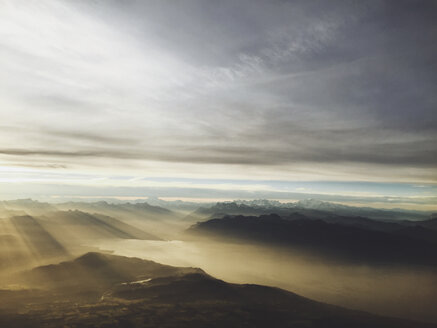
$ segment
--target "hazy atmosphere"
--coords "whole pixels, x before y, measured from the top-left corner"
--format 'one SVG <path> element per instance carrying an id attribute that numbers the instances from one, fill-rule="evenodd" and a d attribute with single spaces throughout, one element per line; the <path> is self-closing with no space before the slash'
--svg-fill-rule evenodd
<path id="1" fill-rule="evenodd" d="M 228 0 L 216 1 L 194 0 L 168 1 L 156 0 L 0 0 L 0 327 L 8 327 L 346 327 L 436 327 L 437 264 L 437 1 L 428 0 Z"/>

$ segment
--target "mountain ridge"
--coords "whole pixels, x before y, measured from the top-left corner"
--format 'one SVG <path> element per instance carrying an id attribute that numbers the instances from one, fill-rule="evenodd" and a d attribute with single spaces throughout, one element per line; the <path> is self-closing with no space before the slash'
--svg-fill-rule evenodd
<path id="1" fill-rule="evenodd" d="M 435 328 L 437 325 L 374 315 L 314 301 L 296 294 L 277 288 L 251 284 L 231 284 L 208 275 L 202 269 L 171 267 L 150 261 L 94 252 L 89 252 L 71 261 L 36 268 L 26 273 L 37 275 L 42 271 L 47 272 L 39 281 L 45 280 L 47 284 L 55 284 L 45 292 L 36 290 L 0 291 L 0 300 L 7 300 L 21 305 L 17 309 L 0 301 L 0 326 L 5 327 L 40 327 L 51 328 L 67 325 L 86 327 L 174 327 L 193 328 L 209 326 L 216 327 L 283 327 L 296 328 L 306 326 L 321 328 L 335 327 L 340 328 L 352 327 L 369 328 Z M 101 280 L 91 279 L 91 283 L 102 282 L 99 286 L 94 286 L 94 295 L 85 294 L 74 297 L 80 290 L 84 291 L 93 286 L 80 276 L 74 267 L 86 268 L 85 272 Z M 58 272 L 63 278 L 57 280 L 65 285 L 57 285 L 55 280 L 48 279 L 47 271 Z M 74 288 L 66 288 L 66 273 L 72 279 L 78 280 L 79 284 L 73 284 Z M 125 275 L 114 275 L 108 268 L 125 268 Z M 70 300 L 59 302 L 67 295 L 71 296 Z M 8 309 L 7 313 L 1 310 L 4 306 Z"/>

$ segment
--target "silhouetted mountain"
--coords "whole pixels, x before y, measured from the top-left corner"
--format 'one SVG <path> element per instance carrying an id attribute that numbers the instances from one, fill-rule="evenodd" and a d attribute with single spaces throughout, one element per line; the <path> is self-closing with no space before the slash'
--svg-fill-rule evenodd
<path id="1" fill-rule="evenodd" d="M 35 256 L 39 258 L 56 257 L 63 257 L 68 256 L 68 252 L 58 240 L 42 226 L 38 219 L 31 216 L 16 216 L 9 219 L 10 222 L 17 231 L 19 236 L 23 239 Z"/>
<path id="2" fill-rule="evenodd" d="M 57 208 L 64 210 L 78 210 L 83 212 L 99 214 L 109 216 L 123 222 L 139 228 L 151 234 L 165 238 L 171 238 L 174 233 L 174 230 L 182 230 L 180 229 L 175 229 L 174 225 L 178 223 L 180 215 L 164 208 L 156 206 L 153 206 L 145 202 L 137 203 L 109 203 L 105 201 L 100 201 L 98 202 L 72 202 L 57 204 Z"/>
<path id="3" fill-rule="evenodd" d="M 128 239 L 159 240 L 157 237 L 128 224 L 111 217 L 98 214 L 93 215 L 78 211 L 59 211 L 55 212 L 48 212 L 45 216 L 37 217 L 26 215 L 0 219 L 0 231 L 8 232 L 0 235 L 0 274 L 18 269 L 29 268 L 36 265 L 41 265 L 56 260 L 63 260 L 71 258 L 70 253 L 84 252 L 83 243 L 103 239 L 121 238 Z"/>
<path id="4" fill-rule="evenodd" d="M 14 200 L 2 201 L 0 202 L 4 210 L 8 210 L 12 212 L 20 212 L 24 213 L 19 215 L 29 214 L 30 215 L 39 215 L 43 214 L 48 211 L 52 211 L 56 210 L 55 205 L 43 202 L 36 201 L 31 199 L 17 199 L 19 200 Z"/>
<path id="5" fill-rule="evenodd" d="M 60 211 L 49 213 L 44 217 L 42 218 L 47 225 L 54 225 L 56 229 L 55 230 L 63 229 L 68 234 L 68 230 L 75 233 L 71 238 L 76 238 L 78 237 L 91 239 L 100 238 L 114 238 L 134 239 L 155 240 L 159 240 L 159 238 L 155 236 L 124 222 L 109 216 L 98 214 L 92 214 L 76 210 L 71 210 L 67 211 Z"/>
<path id="6" fill-rule="evenodd" d="M 44 226 L 39 219 L 28 215 L 23 216 L 16 216 L 0 219 L 0 231 L 4 233 L 0 235 L 0 275 L 9 274 L 15 271 L 33 267 L 34 266 L 70 258 L 70 253 L 63 243 Z"/>
<path id="7" fill-rule="evenodd" d="M 145 260 L 93 253 L 88 253 L 73 261 L 37 268 L 24 274 L 26 281 L 30 280 L 47 288 L 45 292 L 36 290 L 0 291 L 0 327 L 6 327 L 100 327 L 282 327 L 328 327 L 417 328 L 435 328 L 435 325 L 382 317 L 317 302 L 280 289 L 257 285 L 246 285 L 230 284 L 207 275 L 201 269 L 171 267 Z M 80 290 L 92 290 L 95 294 L 94 302 L 90 297 L 72 297 Z M 11 301 L 14 305 L 22 305 L 17 307 L 10 306 Z M 60 302 L 60 290 L 63 298 Z M 10 302 L 4 302 L 7 298 Z"/>
<path id="8" fill-rule="evenodd" d="M 57 264 L 38 267 L 30 271 L 24 272 L 21 276 L 21 283 L 39 286 L 40 288 L 44 288 L 66 290 L 72 290 L 75 292 L 83 292 L 83 291 L 100 293 L 116 283 L 126 282 L 163 276 L 196 272 L 203 272 L 199 269 L 189 268 L 180 268 L 159 264 L 155 262 L 138 259 L 99 253 L 90 252 L 72 261 L 64 262 Z"/>
<path id="9" fill-rule="evenodd" d="M 148 197 L 147 199 L 147 203 L 154 206 L 158 206 L 164 208 L 172 210 L 183 211 L 193 211 L 200 207 L 201 206 L 212 206 L 216 203 L 202 203 L 177 200 L 170 201 L 161 199 L 157 197 Z M 133 203 L 141 202 L 145 202 L 142 200 L 138 200 L 140 201 L 133 201 Z"/>
<path id="10" fill-rule="evenodd" d="M 253 216 L 268 215 L 272 213 L 279 215 L 282 219 L 291 220 L 307 219 L 308 220 L 321 220 L 328 223 L 384 232 L 406 236 L 413 239 L 423 240 L 437 245 L 437 234 L 431 230 L 436 224 L 431 220 L 417 221 L 399 220 L 392 218 L 402 218 L 406 215 L 414 214 L 413 218 L 425 217 L 431 214 L 424 212 L 404 211 L 398 212 L 390 210 L 382 210 L 378 209 L 354 207 L 331 203 L 318 201 L 313 199 L 292 203 L 280 203 L 276 201 L 259 200 L 251 201 L 239 201 L 218 203 L 210 208 L 204 207 L 200 208 L 186 218 L 187 222 L 193 223 L 221 217 L 228 215 L 240 215 Z M 384 217 L 386 220 L 371 219 L 367 217 L 360 216 L 360 214 L 368 214 L 374 217 Z M 415 228 L 417 225 L 427 229 L 426 231 Z"/>
<path id="11" fill-rule="evenodd" d="M 60 210 L 79 210 L 85 212 L 107 214 L 114 217 L 114 213 L 133 212 L 144 215 L 171 215 L 171 210 L 157 206 L 153 206 L 145 202 L 130 203 L 120 202 L 112 202 L 110 203 L 106 201 L 88 202 L 70 202 L 53 204 L 37 201 L 30 199 L 21 199 L 17 200 L 0 201 L 0 209 L 4 211 L 9 211 L 22 213 L 36 216 Z"/>
<path id="12" fill-rule="evenodd" d="M 145 202 L 137 203 L 109 203 L 105 201 L 100 201 L 98 202 L 71 202 L 59 204 L 56 205 L 58 209 L 72 210 L 76 209 L 82 211 L 96 213 L 101 213 L 103 214 L 108 213 L 113 216 L 118 213 L 120 214 L 125 213 L 133 213 L 137 214 L 154 216 L 166 215 L 170 215 L 173 213 L 169 210 L 158 206 L 152 206 Z"/>
<path id="13" fill-rule="evenodd" d="M 24 266 L 28 263 L 32 263 L 32 254 L 24 250 L 17 236 L 10 234 L 2 234 L 0 237 L 0 274 L 4 271 L 9 271 L 14 268 Z"/>
<path id="14" fill-rule="evenodd" d="M 187 230 L 189 235 L 212 238 L 218 238 L 231 241 L 264 243 L 268 245 L 288 247 L 310 251 L 315 254 L 346 259 L 350 261 L 386 263 L 397 263 L 431 265 L 437 265 L 437 246 L 420 238 L 412 238 L 405 234 L 392 233 L 336 224 L 327 223 L 321 220 L 312 220 L 304 219 L 290 220 L 284 219 L 275 214 L 256 217 L 252 216 L 226 216 L 221 219 L 214 219 L 198 223 Z"/>
<path id="15" fill-rule="evenodd" d="M 301 200 L 294 204 L 296 208 L 319 210 L 320 211 L 346 216 L 360 216 L 378 220 L 421 220 L 429 218 L 432 213 L 419 211 L 399 209 L 381 209 L 369 207 L 363 207 L 349 206 L 341 204 L 320 201 L 315 199 L 307 199 L 305 200 Z"/>
<path id="16" fill-rule="evenodd" d="M 271 206 L 266 207 L 264 206 L 252 206 L 244 204 L 240 204 L 236 202 L 217 202 L 214 206 L 208 207 L 201 207 L 189 215 L 185 217 L 185 221 L 194 223 L 200 221 L 208 220 L 209 219 L 222 217 L 226 215 L 264 215 L 274 213 L 285 216 L 296 213 L 297 212 L 290 208 L 286 208 Z"/>
<path id="17" fill-rule="evenodd" d="M 404 220 L 424 220 L 430 218 L 431 213 L 426 212 L 402 210 L 394 210 L 378 209 L 367 207 L 356 207 L 320 201 L 311 199 L 290 203 L 280 203 L 276 201 L 261 200 L 249 201 L 220 202 L 210 207 L 201 207 L 189 215 L 185 220 L 198 221 L 213 218 L 221 217 L 225 215 L 253 215 L 255 216 L 275 213 L 283 217 L 298 213 L 313 219 L 331 220 L 335 217 L 340 218 L 358 218 L 356 217 L 371 219 L 379 221 L 391 221 L 395 223 Z M 343 221 L 347 223 L 348 219 Z"/>
<path id="18" fill-rule="evenodd" d="M 416 222 L 404 221 L 403 223 L 404 225 L 413 226 L 419 226 L 424 228 L 431 229 L 437 231 L 437 218 L 430 218 L 432 219 L 421 221 L 414 221 Z"/>
<path id="19" fill-rule="evenodd" d="M 380 231 L 398 235 L 406 236 L 413 239 L 424 240 L 437 245 L 437 231 L 433 230 L 431 220 L 421 221 L 381 221 L 370 219 L 363 217 L 355 217 L 335 215 L 330 215 L 320 219 L 318 219 L 328 223 L 354 227 L 369 230 Z M 314 218 L 302 216 L 302 218 L 312 219 Z M 282 218 L 289 220 L 290 216 Z"/>

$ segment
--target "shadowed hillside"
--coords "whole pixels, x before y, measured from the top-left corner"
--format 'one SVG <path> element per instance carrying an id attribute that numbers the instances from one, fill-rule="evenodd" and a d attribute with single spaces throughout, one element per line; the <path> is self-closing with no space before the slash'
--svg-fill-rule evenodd
<path id="1" fill-rule="evenodd" d="M 44 217 L 41 217 L 49 227 L 54 227 L 54 229 L 61 229 L 68 233 L 72 234 L 71 238 L 87 238 L 91 239 L 100 238 L 112 238 L 135 239 L 159 240 L 159 238 L 153 235 L 120 220 L 110 216 L 99 214 L 92 214 L 76 210 L 70 210 L 68 211 L 61 211 L 49 213 Z"/>
<path id="2" fill-rule="evenodd" d="M 402 234 L 398 231 L 395 233 L 380 231 L 347 225 L 328 223 L 322 220 L 294 219 L 284 219 L 275 214 L 256 217 L 252 216 L 226 216 L 220 219 L 214 219 L 198 223 L 186 231 L 188 235 L 199 237 L 216 238 L 239 243 L 243 242 L 262 243 L 272 246 L 279 246 L 305 250 L 321 256 L 328 256 L 356 262 L 413 264 L 437 266 L 437 244 L 424 240 L 422 228 L 417 232 L 410 229 Z M 427 237 L 435 235 L 433 231 L 428 231 Z"/>
<path id="3" fill-rule="evenodd" d="M 21 274 L 14 280 L 25 285 L 60 291 L 64 291 L 70 293 L 96 293 L 100 295 L 104 290 L 116 283 L 131 281 L 191 272 L 201 272 L 201 269 L 179 268 L 164 265 L 151 261 L 142 260 L 137 258 L 131 258 L 90 252 L 74 260 L 53 265 L 41 266 Z"/>
<path id="4" fill-rule="evenodd" d="M 9 220 L 34 256 L 38 258 L 42 258 L 46 257 L 50 258 L 67 256 L 68 253 L 64 246 L 50 233 L 46 230 L 36 218 L 29 216 L 18 216 L 10 218 Z"/>
<path id="5" fill-rule="evenodd" d="M 316 302 L 280 289 L 256 285 L 246 285 L 230 284 L 207 275 L 201 269 L 171 267 L 145 260 L 95 253 L 88 253 L 72 261 L 38 268 L 24 273 L 17 280 L 24 279 L 28 284 L 32 283 L 40 289 L 0 290 L 0 326 L 5 327 L 58 327 L 67 325 L 81 327 L 281 327 L 328 327 L 415 328 L 436 327 L 435 325 L 381 317 Z"/>

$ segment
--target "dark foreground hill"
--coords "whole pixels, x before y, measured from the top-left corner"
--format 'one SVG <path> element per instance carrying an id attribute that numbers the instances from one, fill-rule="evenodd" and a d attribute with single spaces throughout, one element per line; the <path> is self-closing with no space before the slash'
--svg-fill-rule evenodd
<path id="1" fill-rule="evenodd" d="M 64 294 L 78 298 L 82 297 L 99 299 L 103 292 L 115 284 L 125 282 L 141 280 L 173 275 L 203 272 L 202 270 L 195 268 L 182 268 L 165 265 L 150 261 L 140 259 L 90 252 L 72 261 L 68 261 L 57 264 L 41 266 L 29 271 L 16 275 L 13 282 L 30 287 L 37 286 L 38 289 L 50 290 L 58 295 Z"/>
<path id="2" fill-rule="evenodd" d="M 437 327 L 434 325 L 382 317 L 316 302 L 280 289 L 256 285 L 246 285 L 230 284 L 207 275 L 201 269 L 172 267 L 138 259 L 92 253 L 89 253 L 75 260 L 55 265 L 40 267 L 22 274 L 17 280 L 32 285 L 38 289 L 8 290 L 0 291 L 0 327 L 6 327 L 205 327 L 332 327 L 413 328 Z M 79 291 L 95 292 L 94 298 L 87 295 L 80 295 Z"/>
<path id="3" fill-rule="evenodd" d="M 437 266 L 437 245 L 425 238 L 435 237 L 435 232 L 418 227 L 419 232 L 411 228 L 404 232 L 397 231 L 379 231 L 360 227 L 341 224 L 328 223 L 322 220 L 296 219 L 292 220 L 282 218 L 274 213 L 270 215 L 252 216 L 226 216 L 220 219 L 213 219 L 198 223 L 187 230 L 188 236 L 204 237 L 236 242 L 260 243 L 271 246 L 279 246 L 299 250 L 304 250 L 323 257 L 328 257 L 360 262 L 390 264 L 397 263 L 399 264 Z"/>

